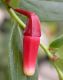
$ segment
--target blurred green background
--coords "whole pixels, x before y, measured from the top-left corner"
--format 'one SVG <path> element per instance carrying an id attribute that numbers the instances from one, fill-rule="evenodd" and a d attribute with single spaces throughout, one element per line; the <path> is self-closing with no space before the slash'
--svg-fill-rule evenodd
<path id="1" fill-rule="evenodd" d="M 48 44 L 54 39 L 58 36 L 62 35 L 63 33 L 63 4 L 62 0 L 43 0 L 45 1 L 41 0 L 30 0 L 32 1 L 28 0 L 23 0 L 21 1 L 21 5 L 20 7 L 31 11 L 31 10 L 37 13 L 37 14 L 40 18 L 41 22 L 42 32 L 43 30 L 48 40 Z M 10 16 L 3 5 L 2 4 L 1 2 L 0 5 L 0 80 L 9 80 L 9 76 L 8 65 L 8 55 L 9 57 L 8 52 L 8 46 L 10 34 L 12 26 L 12 21 L 10 20 Z M 62 55 L 63 56 L 62 50 L 63 52 L 63 47 L 61 47 L 58 51 L 58 53 L 59 51 L 58 56 L 60 52 L 61 59 L 63 60 L 63 59 Z M 62 66 L 59 65 L 59 68 L 60 66 L 62 70 L 63 64 L 62 65 L 63 61 L 61 63 Z"/>

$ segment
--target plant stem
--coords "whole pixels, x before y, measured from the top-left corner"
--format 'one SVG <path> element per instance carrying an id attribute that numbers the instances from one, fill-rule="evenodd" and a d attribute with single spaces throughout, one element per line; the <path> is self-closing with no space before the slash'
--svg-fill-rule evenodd
<path id="1" fill-rule="evenodd" d="M 25 25 L 21 19 L 17 16 L 15 12 L 9 5 L 4 2 L 3 2 L 5 5 L 8 11 L 12 18 L 14 18 L 19 25 L 22 30 L 24 30 L 26 25 Z M 40 46 L 45 52 L 46 54 L 47 52 L 48 57 L 51 58 L 53 56 L 50 52 L 46 47 L 45 45 L 41 43 Z M 2 1 L 3 1 L 4 0 L 2 0 Z"/>
<path id="2" fill-rule="evenodd" d="M 63 80 L 63 74 L 59 67 L 54 63 L 52 63 L 54 66 L 58 74 L 59 78 L 59 80 Z"/>
<path id="3" fill-rule="evenodd" d="M 15 19 L 20 26 L 21 29 L 24 30 L 26 25 L 24 24 L 22 20 L 18 17 L 12 8 L 10 8 L 9 11 L 10 15 Z M 47 52 L 48 57 L 50 58 L 54 55 L 51 53 L 50 52 L 47 48 L 42 42 L 40 45 L 40 46 L 45 52 L 46 54 Z M 52 63 L 52 61 L 50 62 L 53 64 L 56 69 L 58 73 L 59 77 L 59 80 L 61 76 L 61 80 L 63 75 L 62 73 L 58 67 L 54 62 Z M 29 79 L 31 78 L 26 78 Z"/>
<path id="4" fill-rule="evenodd" d="M 9 12 L 9 14 L 15 19 L 13 20 L 17 20 L 16 21 L 20 26 L 23 31 L 25 27 L 26 26 L 23 22 L 16 14 L 12 8 L 3 0 L 2 1 L 6 7 L 8 12 Z"/>
<path id="5" fill-rule="evenodd" d="M 19 25 L 22 30 L 24 30 L 26 25 L 25 25 L 21 19 L 17 16 L 14 10 L 10 7 L 9 6 L 9 5 L 3 2 L 5 5 L 8 11 L 12 18 L 14 18 Z M 46 54 L 47 52 L 48 57 L 50 58 L 54 55 L 51 53 L 50 52 L 47 48 L 42 42 L 40 45 L 40 46 L 45 52 Z M 59 75 L 60 76 L 58 77 L 63 76 L 60 70 L 54 62 L 52 63 L 52 61 L 50 62 L 53 64 L 57 71 Z"/>
<path id="6" fill-rule="evenodd" d="M 10 8 L 9 11 L 10 15 L 15 19 L 20 26 L 22 30 L 24 30 L 26 25 L 24 24 L 22 20 L 18 17 L 12 8 Z M 53 56 L 47 48 L 42 42 L 40 45 L 40 46 L 45 52 L 46 54 L 47 52 L 48 57 L 51 58 Z M 63 76 L 60 70 L 57 65 L 53 62 L 54 63 L 51 62 L 54 66 L 55 67 L 57 72 L 58 72 L 59 78 L 60 80 L 60 76 L 62 80 L 62 76 Z M 28 77 L 27 76 L 27 80 L 29 79 L 30 80 L 32 78 Z"/>
<path id="7" fill-rule="evenodd" d="M 20 26 L 22 30 L 25 29 L 25 25 L 22 20 L 18 17 L 12 8 L 10 8 L 9 11 L 10 15 L 17 21 Z M 41 43 L 40 45 L 41 49 L 42 47 L 43 49 L 47 54 L 49 58 L 53 56 L 50 52 L 46 47 L 45 45 Z"/>
<path id="8" fill-rule="evenodd" d="M 42 42 L 40 45 L 40 46 L 45 52 L 46 54 L 47 52 L 48 57 L 51 58 L 53 56 L 47 48 Z"/>
<path id="9" fill-rule="evenodd" d="M 9 11 L 10 15 L 15 19 L 20 26 L 23 31 L 25 27 L 26 26 L 23 22 L 16 14 L 12 8 L 10 8 Z"/>

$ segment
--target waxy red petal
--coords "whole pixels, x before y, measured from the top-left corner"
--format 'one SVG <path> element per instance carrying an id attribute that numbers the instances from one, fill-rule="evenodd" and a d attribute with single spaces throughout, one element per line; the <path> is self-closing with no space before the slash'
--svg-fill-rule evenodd
<path id="1" fill-rule="evenodd" d="M 41 30 L 40 27 L 40 21 L 38 17 L 35 13 L 26 11 L 21 9 L 16 9 L 14 10 L 28 17 L 28 21 L 26 27 L 24 31 L 23 45 L 23 65 L 24 73 L 28 76 L 32 76 L 34 74 L 35 70 L 36 63 L 38 50 L 40 43 Z"/>
<path id="2" fill-rule="evenodd" d="M 24 35 L 31 36 L 33 36 L 40 37 L 41 35 L 40 22 L 39 18 L 38 17 L 35 13 L 26 11 L 27 10 L 18 9 L 16 9 L 14 10 L 28 17 L 29 18 L 25 29 L 24 31 Z"/>
<path id="3" fill-rule="evenodd" d="M 23 53 L 24 57 L 23 55 L 23 61 L 24 71 L 26 75 L 33 75 L 35 71 L 36 62 L 38 53 L 38 49 L 40 42 L 40 38 L 38 37 L 36 37 L 24 36 L 23 43 L 23 49 L 24 53 L 23 51 L 24 55 Z"/>

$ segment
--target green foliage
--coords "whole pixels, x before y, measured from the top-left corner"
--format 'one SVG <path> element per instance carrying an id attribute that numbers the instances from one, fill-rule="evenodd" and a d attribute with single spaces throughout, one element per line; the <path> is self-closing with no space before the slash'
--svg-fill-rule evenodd
<path id="1" fill-rule="evenodd" d="M 15 23 L 12 29 L 11 33 L 11 37 L 9 45 L 9 63 L 10 71 L 9 71 L 11 76 L 11 80 L 37 80 L 38 78 L 38 70 L 37 68 L 35 74 L 31 77 L 26 77 L 28 76 L 24 75 L 23 70 L 22 55 L 23 57 L 22 51 L 23 50 L 19 48 L 23 48 L 19 46 L 22 45 L 20 43 L 22 38 L 21 33 L 22 32 L 19 27 L 18 27 L 16 23 Z M 46 0 L 45 1 L 39 0 L 21 0 L 21 4 L 20 7 L 28 10 L 33 11 L 37 13 L 37 16 L 38 14 L 42 22 L 43 21 L 58 21 L 63 20 L 63 3 L 59 2 L 60 1 L 56 2 L 58 0 L 50 0 L 46 1 Z M 58 38 L 51 43 L 50 46 L 52 48 L 58 48 L 62 46 L 63 44 L 63 36 L 59 37 L 61 38 Z M 63 65 L 63 57 L 61 56 L 63 56 L 62 52 L 58 52 L 61 54 L 59 54 L 61 58 L 57 61 L 56 60 L 56 64 L 61 68 L 59 69 L 63 70 L 62 67 L 63 67 L 62 63 Z M 10 4 L 11 6 L 16 8 L 17 7 L 18 7 L 20 3 L 19 2 L 18 0 L 11 0 Z"/>
<path id="2" fill-rule="evenodd" d="M 15 8 L 19 6 L 20 2 L 20 0 L 10 0 L 10 5 Z"/>
<path id="3" fill-rule="evenodd" d="M 61 36 L 56 39 L 52 41 L 49 47 L 52 48 L 61 48 L 59 47 L 63 46 L 63 35 Z"/>
<path id="4" fill-rule="evenodd" d="M 59 59 L 55 62 L 58 67 L 63 71 L 63 35 L 59 37 L 52 41 L 49 47 L 52 48 L 54 48 L 54 50 L 57 49 L 55 53 L 59 56 Z"/>
<path id="5" fill-rule="evenodd" d="M 16 24 L 15 23 L 12 29 L 10 42 L 9 49 L 10 50 L 9 53 L 9 57 L 10 61 L 9 59 L 10 66 L 11 80 L 29 80 L 27 79 L 32 80 L 37 80 L 38 79 L 37 70 L 36 71 L 35 75 L 31 77 L 28 77 L 24 75 L 23 71 L 23 67 L 21 66 L 23 66 L 22 61 L 22 57 L 23 55 L 19 47 L 20 47 L 21 36 L 19 35 L 21 35 L 21 31 L 19 27 L 18 28 Z"/>
<path id="6" fill-rule="evenodd" d="M 54 0 L 49 1 L 51 0 L 47 1 L 39 0 L 21 0 L 21 4 L 20 7 L 27 10 L 36 12 L 36 14 L 40 17 L 41 21 L 58 21 L 63 20 L 63 2 L 54 2 Z M 58 0 L 56 0 L 56 1 L 57 1 Z M 61 0 L 59 0 L 59 1 L 60 1 Z"/>
<path id="7" fill-rule="evenodd" d="M 9 5 L 15 8 L 19 6 L 20 2 L 21 1 L 15 0 L 1 0 L 1 2 L 5 2 L 6 3 L 7 1 Z"/>
<path id="8" fill-rule="evenodd" d="M 56 51 L 58 52 L 56 52 L 59 57 L 59 58 L 56 62 L 56 63 L 61 70 L 63 71 L 63 46 L 61 47 Z"/>

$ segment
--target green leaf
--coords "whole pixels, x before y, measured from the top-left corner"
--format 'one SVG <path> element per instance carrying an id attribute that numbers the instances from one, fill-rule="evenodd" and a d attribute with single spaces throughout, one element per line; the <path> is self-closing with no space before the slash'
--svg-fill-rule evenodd
<path id="1" fill-rule="evenodd" d="M 56 63 L 61 70 L 63 71 L 63 46 L 61 47 L 56 51 L 58 52 L 56 52 L 59 57 L 59 58 L 56 62 Z"/>
<path id="2" fill-rule="evenodd" d="M 57 38 L 51 42 L 49 47 L 52 48 L 61 48 L 59 47 L 63 46 L 63 35 Z"/>
<path id="3" fill-rule="evenodd" d="M 63 72 L 63 35 L 57 38 L 58 39 L 53 40 L 49 47 L 51 48 L 55 48 L 53 50 L 54 52 L 52 53 L 55 53 L 59 58 L 56 62 L 55 60 L 55 64 L 59 67 L 62 72 Z M 54 51 L 55 50 L 57 51 Z M 61 79 L 60 78 L 60 80 L 61 80 Z"/>
<path id="4" fill-rule="evenodd" d="M 63 71 L 63 59 L 60 59 L 56 61 L 56 63 L 61 70 Z"/>
<path id="5" fill-rule="evenodd" d="M 22 51 L 21 53 L 22 48 L 21 50 L 22 47 L 20 45 L 22 44 L 20 43 L 22 40 L 21 41 L 22 37 L 21 36 L 22 34 L 20 29 L 15 23 L 12 29 L 10 42 L 9 47 L 9 59 L 10 67 L 9 65 L 10 69 L 11 80 L 37 80 L 38 78 L 36 77 L 38 77 L 37 73 L 37 69 L 35 75 L 31 76 L 33 77 L 28 77 L 24 75 L 23 70 L 22 64 L 23 66 L 22 61 Z"/>
<path id="6" fill-rule="evenodd" d="M 16 7 L 15 8 L 19 6 L 20 2 L 20 0 L 10 0 L 10 4 L 12 7 Z"/>
<path id="7" fill-rule="evenodd" d="M 21 8 L 31 11 L 33 11 L 40 17 L 41 21 L 59 21 L 63 20 L 63 2 L 55 2 L 52 0 L 53 1 L 48 0 L 50 1 L 37 0 L 21 0 Z"/>

